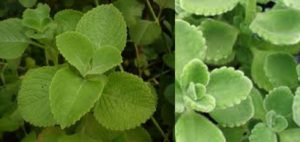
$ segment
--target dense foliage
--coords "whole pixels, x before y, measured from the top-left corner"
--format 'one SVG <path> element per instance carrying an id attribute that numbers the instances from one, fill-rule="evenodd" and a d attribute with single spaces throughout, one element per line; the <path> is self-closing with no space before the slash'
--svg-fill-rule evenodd
<path id="1" fill-rule="evenodd" d="M 161 0 L 98 0 L 85 1 L 67 0 L 39 0 L 1 0 L 0 5 L 0 71 L 0 141 L 47 142 L 131 142 L 172 141 L 172 132 L 174 120 L 174 57 L 173 30 L 174 26 L 174 2 Z"/>
<path id="2" fill-rule="evenodd" d="M 298 142 L 300 138 L 300 108 L 299 68 L 297 60 L 297 56 L 300 50 L 300 0 L 294 0 L 197 0 L 176 0 L 176 21 L 175 26 L 176 42 L 175 72 L 176 80 L 175 91 L 176 113 L 175 136 L 177 142 L 283 142 Z"/>

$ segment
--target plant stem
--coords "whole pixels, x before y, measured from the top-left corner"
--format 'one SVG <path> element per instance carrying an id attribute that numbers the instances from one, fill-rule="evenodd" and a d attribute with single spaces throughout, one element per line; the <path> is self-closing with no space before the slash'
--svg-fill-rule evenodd
<path id="1" fill-rule="evenodd" d="M 124 70 L 122 66 L 122 64 L 119 64 L 118 66 L 122 73 L 123 71 L 124 73 Z"/>
<path id="2" fill-rule="evenodd" d="M 151 119 L 154 124 L 157 128 L 163 137 L 166 142 L 170 142 L 169 141 L 168 137 L 167 137 L 162 129 L 156 120 L 152 115 L 151 118 Z"/>
<path id="3" fill-rule="evenodd" d="M 33 45 L 41 48 L 43 49 L 47 48 L 45 46 L 39 43 L 34 41 L 30 41 L 29 43 Z"/>
<path id="4" fill-rule="evenodd" d="M 139 61 L 140 55 L 139 54 L 139 50 L 136 44 L 134 44 L 134 45 L 136 56 L 137 60 L 136 58 L 138 64 Z M 138 72 L 140 77 L 142 74 L 141 69 L 138 67 Z M 138 66 L 139 66 L 140 65 L 138 65 Z"/>
<path id="5" fill-rule="evenodd" d="M 99 4 L 99 1 L 98 0 L 94 0 L 96 6 L 100 5 Z"/>
<path id="6" fill-rule="evenodd" d="M 158 25 L 160 25 L 159 20 L 156 15 L 154 11 L 152 6 L 151 5 L 150 1 L 148 0 L 146 0 L 147 5 L 150 11 L 150 12 L 152 15 L 155 21 Z"/>
<path id="7" fill-rule="evenodd" d="M 253 19 L 255 18 L 256 12 L 256 0 L 248 0 L 246 3 L 246 7 L 245 22 L 246 24 L 250 24 Z"/>

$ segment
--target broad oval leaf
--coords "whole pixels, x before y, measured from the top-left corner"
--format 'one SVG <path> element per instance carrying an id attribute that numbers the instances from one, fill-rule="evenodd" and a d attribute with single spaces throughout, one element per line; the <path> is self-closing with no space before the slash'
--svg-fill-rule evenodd
<path id="1" fill-rule="evenodd" d="M 284 86 L 276 88 L 269 92 L 269 94 L 265 97 L 264 102 L 264 109 L 268 111 L 273 110 L 277 113 L 286 117 L 292 115 L 293 94 L 289 88 Z"/>
<path id="2" fill-rule="evenodd" d="M 75 133 L 77 134 L 69 135 L 65 135 L 60 137 L 58 141 L 59 142 L 99 142 L 99 141 L 97 141 L 84 134 L 80 133 Z M 103 142 L 101 140 L 100 142 Z"/>
<path id="3" fill-rule="evenodd" d="M 126 24 L 124 19 L 122 15 L 117 8 L 116 8 L 112 5 L 101 5 L 85 13 L 77 25 L 76 31 L 77 31 L 85 35 L 98 47 L 106 46 L 109 45 L 115 47 L 116 47 L 121 51 L 124 49 L 126 42 L 127 33 L 126 28 Z"/>
<path id="4" fill-rule="evenodd" d="M 141 1 L 137 0 L 128 0 L 126 1 L 122 0 L 118 0 L 112 3 L 116 6 L 120 11 L 123 15 L 127 25 L 128 25 L 128 27 L 132 26 L 132 25 L 136 24 L 137 20 L 142 18 L 142 16 L 143 10 L 145 6 Z"/>
<path id="5" fill-rule="evenodd" d="M 205 60 L 209 62 L 217 62 L 221 60 L 223 60 L 229 57 L 232 53 L 233 47 L 236 41 L 238 34 L 238 30 L 234 27 L 224 22 L 210 19 L 207 19 L 202 22 L 200 27 L 202 30 L 204 37 L 206 41 L 207 48 Z"/>
<path id="6" fill-rule="evenodd" d="M 89 111 L 99 99 L 102 93 L 104 86 L 104 82 L 103 78 L 84 79 L 73 71 L 68 67 L 64 67 L 58 71 L 53 78 L 50 87 L 50 104 L 52 112 L 54 116 L 58 123 L 63 128 L 67 127 L 73 124 Z"/>
<path id="7" fill-rule="evenodd" d="M 32 7 L 36 4 L 37 0 L 19 0 L 20 4 L 23 4 L 21 5 L 25 7 L 28 8 Z"/>
<path id="8" fill-rule="evenodd" d="M 22 33 L 24 33 L 22 24 L 20 19 L 8 19 L 0 22 L 0 58 L 8 59 L 12 59 L 20 57 L 23 53 L 28 45 L 28 41 L 27 37 Z"/>
<path id="9" fill-rule="evenodd" d="M 144 20 L 138 20 L 135 24 L 129 27 L 129 33 L 131 38 L 135 44 L 140 45 L 147 45 L 152 43 L 161 36 L 162 31 L 161 30 L 160 26 L 156 23 L 152 21 Z"/>
<path id="10" fill-rule="evenodd" d="M 74 31 L 76 28 L 77 24 L 83 15 L 83 13 L 79 11 L 68 9 L 64 10 L 63 10 L 56 13 L 54 17 L 54 21 L 58 24 L 58 29 L 60 33 L 62 33 L 68 31 Z"/>
<path id="11" fill-rule="evenodd" d="M 177 121 L 175 125 L 175 134 L 176 142 L 225 142 L 225 138 L 220 129 L 211 122 L 206 118 L 203 116 L 192 111 L 188 111 L 181 115 Z"/>
<path id="12" fill-rule="evenodd" d="M 39 134 L 37 138 L 37 141 L 40 142 L 58 142 L 58 139 L 62 136 L 64 135 L 64 131 L 57 127 L 50 127 L 43 129 Z"/>
<path id="13" fill-rule="evenodd" d="M 265 124 L 261 123 L 257 123 L 259 124 L 256 124 L 254 128 L 251 131 L 251 135 L 249 137 L 249 141 L 252 142 L 275 142 L 279 141 L 277 139 L 276 133 L 272 132 L 270 128 L 268 128 Z"/>
<path id="14" fill-rule="evenodd" d="M 182 84 L 183 88 L 187 88 L 191 82 L 195 83 L 199 83 L 204 85 L 208 85 L 207 84 L 209 80 L 209 72 L 207 67 L 201 60 L 197 59 L 194 59 L 189 62 L 189 63 L 184 66 L 181 76 L 180 81 L 181 79 L 181 86 Z"/>
<path id="15" fill-rule="evenodd" d="M 243 101 L 239 104 L 235 105 L 231 107 L 228 107 L 224 109 L 216 109 L 210 113 L 210 116 L 215 120 L 221 125 L 225 127 L 235 127 L 240 126 L 248 122 L 254 115 L 254 108 L 251 97 L 248 97 L 247 99 Z"/>
<path id="16" fill-rule="evenodd" d="M 274 111 L 273 110 L 269 111 L 266 115 L 266 123 L 268 127 L 272 129 L 272 131 L 277 132 L 277 133 L 282 131 L 286 129 L 288 127 L 288 123 L 287 119 L 283 116 L 279 114 L 278 114 Z"/>
<path id="17" fill-rule="evenodd" d="M 250 29 L 261 37 L 270 42 L 277 45 L 290 45 L 298 43 L 300 40 L 300 27 L 298 23 L 300 22 L 300 13 L 298 10 L 290 9 L 274 9 L 263 13 L 259 13 L 252 22 L 250 26 Z"/>
<path id="18" fill-rule="evenodd" d="M 232 69 L 234 68 L 221 67 L 223 68 L 216 69 L 211 72 L 209 82 L 207 86 L 207 94 L 209 94 L 213 96 L 216 100 L 216 108 L 218 109 L 222 109 L 233 106 L 233 105 L 238 104 L 243 100 L 245 100 L 250 93 L 253 85 L 252 84 L 251 80 L 247 77 L 240 71 Z"/>
<path id="19" fill-rule="evenodd" d="M 109 46 L 106 46 L 96 49 L 92 57 L 91 69 L 86 73 L 89 74 L 101 74 L 118 65 L 121 64 L 122 60 L 121 52 L 115 47 Z"/>
<path id="20" fill-rule="evenodd" d="M 292 129 L 288 129 L 280 133 L 279 132 L 279 136 L 280 142 L 298 142 L 300 138 L 300 128 L 290 128 Z"/>
<path id="21" fill-rule="evenodd" d="M 299 126 L 300 126 L 300 87 L 298 87 L 295 94 L 292 106 L 293 118 L 294 122 Z"/>
<path id="22" fill-rule="evenodd" d="M 202 32 L 195 27 L 186 22 L 182 20 L 176 20 L 175 29 L 176 36 L 175 41 L 176 46 L 175 53 L 175 62 L 176 78 L 179 78 L 182 72 L 183 68 L 187 63 L 193 59 L 200 59 L 200 60 L 204 59 L 206 49 L 205 40 L 202 34 Z"/>
<path id="23" fill-rule="evenodd" d="M 85 36 L 84 35 L 77 32 L 69 31 L 71 32 L 66 32 L 56 37 L 56 43 L 58 48 L 60 52 L 69 63 L 77 68 L 82 75 L 85 76 L 90 67 L 90 61 L 91 61 L 94 49 L 94 46 L 90 40 Z"/>
<path id="24" fill-rule="evenodd" d="M 44 67 L 40 68 L 34 69 L 28 71 L 25 76 L 22 82 L 21 88 L 19 92 L 17 100 L 18 100 L 18 109 L 24 120 L 36 126 L 44 126 L 42 127 L 50 126 L 56 124 L 56 122 L 51 111 L 50 105 L 49 94 L 49 88 L 53 77 L 58 69 L 57 67 Z"/>
<path id="25" fill-rule="evenodd" d="M 145 122 L 154 112 L 156 108 L 156 97 L 151 91 L 148 85 L 141 79 L 134 75 L 128 73 L 122 72 L 116 72 L 109 75 L 109 78 L 104 90 L 101 98 L 95 107 L 94 114 L 99 123 L 108 128 L 114 130 L 124 130 L 133 128 Z"/>
<path id="26" fill-rule="evenodd" d="M 191 13 L 199 15 L 210 16 L 218 15 L 224 13 L 233 9 L 239 2 L 239 0 L 229 0 L 225 1 L 221 0 L 180 0 L 180 4 L 183 9 L 188 12 Z"/>
<path id="27" fill-rule="evenodd" d="M 291 88 L 296 88 L 296 87 L 298 84 L 296 66 L 296 62 L 293 56 L 285 53 L 275 53 L 268 55 L 265 60 L 264 69 L 266 75 L 269 79 L 269 80 L 272 84 L 272 86 L 276 87 L 283 86 L 287 86 Z"/>

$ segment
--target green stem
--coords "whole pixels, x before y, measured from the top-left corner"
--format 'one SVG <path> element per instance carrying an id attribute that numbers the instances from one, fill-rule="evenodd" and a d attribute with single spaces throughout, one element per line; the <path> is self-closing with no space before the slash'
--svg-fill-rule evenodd
<path id="1" fill-rule="evenodd" d="M 245 22 L 246 24 L 250 24 L 255 17 L 256 15 L 256 0 L 247 0 L 246 7 Z"/>
<path id="2" fill-rule="evenodd" d="M 43 45 L 39 43 L 34 41 L 32 41 L 28 42 L 32 45 L 39 47 L 43 49 L 47 48 L 44 46 L 46 45 Z"/>
<path id="3" fill-rule="evenodd" d="M 152 15 L 155 21 L 158 25 L 160 25 L 159 20 L 156 15 L 153 9 L 149 0 L 146 0 L 147 5 L 150 11 L 150 12 Z"/>
<path id="4" fill-rule="evenodd" d="M 162 129 L 156 120 L 152 115 L 151 118 L 151 119 L 154 124 L 157 128 L 163 137 L 166 142 L 169 142 L 168 137 L 167 137 Z"/>
<path id="5" fill-rule="evenodd" d="M 140 55 L 139 54 L 139 50 L 136 44 L 134 44 L 134 45 L 136 56 L 137 59 L 135 60 L 139 61 Z M 142 74 L 141 69 L 138 67 L 138 72 L 140 77 Z M 139 65 L 138 64 L 138 66 L 139 66 Z"/>
<path id="6" fill-rule="evenodd" d="M 94 0 L 96 6 L 100 5 L 99 4 L 99 1 L 98 0 Z"/>
<path id="7" fill-rule="evenodd" d="M 119 64 L 118 66 L 121 71 L 121 72 L 125 72 L 124 71 L 122 64 Z"/>

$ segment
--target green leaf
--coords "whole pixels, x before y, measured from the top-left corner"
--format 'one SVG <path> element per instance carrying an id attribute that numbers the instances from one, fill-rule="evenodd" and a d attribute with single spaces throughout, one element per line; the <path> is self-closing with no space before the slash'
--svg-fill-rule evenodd
<path id="1" fill-rule="evenodd" d="M 296 67 L 297 74 L 298 78 L 297 76 L 299 82 L 300 80 L 300 65 L 299 63 Z"/>
<path id="2" fill-rule="evenodd" d="M 254 114 L 253 118 L 257 119 L 264 120 L 266 112 L 263 105 L 263 98 L 261 94 L 257 89 L 253 87 L 253 88 L 250 93 L 250 97 L 251 96 L 254 108 Z"/>
<path id="3" fill-rule="evenodd" d="M 288 7 L 293 8 L 299 10 L 300 10 L 300 1 L 296 0 L 277 0 L 281 2 L 282 2 Z"/>
<path id="4" fill-rule="evenodd" d="M 197 114 L 192 111 L 188 111 L 190 112 L 186 112 L 180 116 L 175 125 L 175 134 L 176 142 L 225 142 L 225 139 L 222 133 L 218 127 L 216 126 L 206 118 L 204 116 Z"/>
<path id="5" fill-rule="evenodd" d="M 36 133 L 33 131 L 31 132 L 22 139 L 21 142 L 36 142 Z"/>
<path id="6" fill-rule="evenodd" d="M 138 20 L 135 24 L 129 27 L 129 33 L 131 38 L 135 44 L 140 45 L 147 45 L 152 43 L 161 36 L 161 31 L 162 33 L 160 26 L 156 23 L 152 21 L 144 20 Z"/>
<path id="7" fill-rule="evenodd" d="M 103 78 L 99 78 L 85 79 L 82 78 L 68 67 L 64 67 L 58 71 L 53 78 L 52 82 L 50 86 L 50 104 L 52 112 L 54 116 L 58 123 L 63 128 L 67 127 L 73 124 L 89 111 L 99 99 L 102 93 L 104 87 L 104 83 Z"/>
<path id="8" fill-rule="evenodd" d="M 202 34 L 202 32 L 197 29 L 197 28 L 182 20 L 176 20 L 175 29 L 175 36 L 176 34 L 175 42 L 176 46 L 175 53 L 175 64 L 176 70 L 175 75 L 176 73 L 176 78 L 179 78 L 182 72 L 183 68 L 187 63 L 193 59 L 200 59 L 200 60 L 204 59 L 206 49 L 205 40 Z"/>
<path id="9" fill-rule="evenodd" d="M 123 134 L 116 139 L 114 139 L 114 142 L 152 142 L 151 138 L 149 134 L 145 129 L 141 127 L 136 127 L 138 128 L 128 130 L 123 132 Z"/>
<path id="10" fill-rule="evenodd" d="M 189 62 L 189 63 L 184 66 L 181 76 L 180 80 L 183 87 L 183 88 L 187 88 L 189 86 L 190 82 L 204 84 L 202 85 L 207 85 L 209 80 L 209 72 L 207 67 L 201 60 L 197 59 L 194 59 Z"/>
<path id="11" fill-rule="evenodd" d="M 177 113 L 181 113 L 185 111 L 185 104 L 183 98 L 184 95 L 179 83 L 176 81 L 175 82 L 175 112 Z"/>
<path id="12" fill-rule="evenodd" d="M 291 128 L 293 129 L 288 129 L 280 133 L 279 132 L 279 136 L 280 142 L 298 142 L 300 138 L 299 133 L 300 135 L 300 129 L 298 128 Z"/>
<path id="13" fill-rule="evenodd" d="M 99 123 L 108 128 L 114 130 L 124 130 L 128 129 L 133 128 L 145 122 L 154 112 L 156 108 L 156 97 L 151 91 L 148 85 L 141 79 L 134 75 L 128 73 L 122 72 L 117 72 L 109 75 L 109 79 L 106 85 L 101 98 L 95 107 L 94 114 Z"/>
<path id="14" fill-rule="evenodd" d="M 300 13 L 298 10 L 290 9 L 273 9 L 266 12 L 257 14 L 256 18 L 251 22 L 250 28 L 253 32 L 257 34 L 264 39 L 271 42 L 272 43 L 278 45 L 290 45 L 298 43 L 300 40 L 300 27 L 298 23 L 300 22 L 300 21 L 296 21 L 300 19 Z"/>
<path id="15" fill-rule="evenodd" d="M 215 109 L 214 111 L 210 112 L 210 116 L 221 125 L 225 127 L 235 127 L 243 125 L 246 123 L 253 117 L 254 113 L 254 108 L 251 97 L 247 97 L 249 98 L 243 101 L 239 104 L 235 105 L 231 107 L 228 107 L 224 109 Z"/>
<path id="16" fill-rule="evenodd" d="M 12 18 L 11 19 L 7 19 L 0 22 L 0 58 L 8 59 L 12 59 L 20 57 L 23 53 L 28 45 L 28 40 L 24 34 L 23 27 L 21 23 L 20 19 L 16 19 Z"/>
<path id="17" fill-rule="evenodd" d="M 283 53 L 273 53 L 275 54 L 268 55 L 265 60 L 264 66 L 264 70 L 266 75 L 267 76 L 274 87 L 285 86 L 287 86 L 291 88 L 296 88 L 298 84 L 296 66 L 296 62 L 293 56 L 289 54 Z"/>
<path id="18" fill-rule="evenodd" d="M 129 0 L 123 1 L 125 0 L 118 0 L 113 3 L 115 7 L 117 7 L 123 15 L 126 22 L 126 23 L 129 27 L 135 25 L 138 20 L 142 18 L 143 8 L 144 10 L 145 5 L 138 0 Z"/>
<path id="19" fill-rule="evenodd" d="M 233 128 L 225 127 L 220 129 L 222 130 L 222 131 L 226 139 L 226 141 L 231 142 L 243 142 L 244 136 L 244 135 L 247 131 L 247 128 L 243 127 L 235 127 Z"/>
<path id="20" fill-rule="evenodd" d="M 244 76 L 243 72 L 234 69 L 230 67 L 229 68 L 225 67 L 221 67 L 223 68 L 216 69 L 211 72 L 209 82 L 207 86 L 207 94 L 209 94 L 216 98 L 216 108 L 221 109 L 222 109 L 233 106 L 233 105 L 238 104 L 243 100 L 245 100 L 249 95 L 253 85 L 251 81 L 248 77 Z"/>
<path id="21" fill-rule="evenodd" d="M 19 3 L 23 6 L 27 8 L 28 8 L 32 7 L 36 4 L 37 0 L 19 0 Z"/>
<path id="22" fill-rule="evenodd" d="M 210 16 L 218 15 L 224 13 L 233 9 L 239 2 L 239 0 L 229 0 L 225 1 L 221 0 L 180 0 L 180 4 L 183 9 L 188 12 L 191 13 L 199 15 Z"/>
<path id="23" fill-rule="evenodd" d="M 210 112 L 214 109 L 216 105 L 216 101 L 214 97 L 210 95 L 204 95 L 202 98 L 194 100 L 187 96 L 184 96 L 183 99 L 185 103 L 185 106 L 192 109 L 196 111 L 205 112 Z"/>
<path id="24" fill-rule="evenodd" d="M 58 28 L 60 34 L 61 33 L 68 31 L 74 31 L 76 28 L 77 24 L 83 15 L 83 13 L 79 11 L 68 9 L 64 10 L 63 10 L 56 13 L 54 17 L 54 21 L 58 24 Z"/>
<path id="25" fill-rule="evenodd" d="M 161 9 L 169 8 L 170 9 L 174 9 L 175 3 L 175 1 L 173 0 L 155 0 L 153 1 L 159 5 Z"/>
<path id="26" fill-rule="evenodd" d="M 299 126 L 300 126 L 300 87 L 298 87 L 295 93 L 295 94 L 292 106 L 293 119 L 295 123 Z"/>
<path id="27" fill-rule="evenodd" d="M 254 128 L 252 129 L 251 134 L 249 137 L 249 141 L 252 142 L 276 142 L 278 141 L 276 135 L 276 133 L 272 132 L 270 128 L 268 128 L 265 124 L 261 123 L 257 123 L 259 124 L 256 124 Z"/>
<path id="28" fill-rule="evenodd" d="M 269 94 L 265 97 L 264 104 L 264 109 L 268 111 L 273 110 L 277 113 L 286 117 L 292 115 L 293 94 L 289 88 L 284 86 L 276 88 L 269 92 Z"/>
<path id="29" fill-rule="evenodd" d="M 62 136 L 64 135 L 64 131 L 57 127 L 49 127 L 44 129 L 43 129 L 38 136 L 37 141 L 40 142 L 58 142 L 58 139 Z"/>
<path id="30" fill-rule="evenodd" d="M 38 31 L 41 32 L 45 31 L 48 27 L 46 26 L 51 22 L 50 13 L 50 8 L 47 4 L 43 4 L 39 3 L 36 9 L 27 9 L 23 12 L 22 21 L 23 25 L 27 27 Z"/>
<path id="31" fill-rule="evenodd" d="M 19 110 L 15 110 L 12 112 L 7 113 L 2 117 L 0 119 L 0 133 L 3 132 L 11 132 L 15 131 L 20 128 L 23 124 L 24 126 L 23 120 L 19 112 L 17 111 Z"/>
<path id="32" fill-rule="evenodd" d="M 124 48 L 126 43 L 126 36 L 127 38 L 126 29 L 126 24 L 124 19 L 122 15 L 119 10 L 112 5 L 101 5 L 85 13 L 77 25 L 76 31 L 77 31 L 87 36 L 97 47 L 101 47 L 111 45 L 109 46 L 117 47 L 121 52 Z"/>
<path id="33" fill-rule="evenodd" d="M 44 126 L 42 127 L 51 126 L 57 123 L 56 122 L 51 112 L 49 96 L 49 88 L 53 77 L 58 69 L 57 67 L 44 67 L 40 68 L 34 69 L 28 71 L 25 76 L 22 82 L 21 88 L 18 95 L 18 108 L 24 120 L 36 126 Z"/>
<path id="34" fill-rule="evenodd" d="M 92 57 L 94 50 L 94 46 L 90 40 L 85 36 L 84 35 L 77 32 L 66 32 L 56 37 L 56 43 L 58 48 L 60 52 L 69 63 L 77 68 L 82 75 L 85 76 L 90 67 L 90 61 Z"/>
<path id="35" fill-rule="evenodd" d="M 59 138 L 58 142 L 97 142 L 97 141 L 89 137 L 84 134 L 80 133 L 75 133 L 77 134 L 69 135 L 65 135 L 60 138 Z"/>
<path id="36" fill-rule="evenodd" d="M 288 123 L 287 119 L 283 116 L 279 114 L 278 114 L 274 111 L 273 110 L 269 111 L 266 115 L 266 123 L 268 127 L 272 129 L 273 132 L 277 132 L 277 133 L 282 131 L 286 129 L 288 127 Z"/>
<path id="37" fill-rule="evenodd" d="M 175 53 L 174 52 L 172 53 L 168 53 L 163 55 L 163 60 L 165 64 L 169 67 L 173 69 L 175 69 Z"/>
<path id="38" fill-rule="evenodd" d="M 122 60 L 121 52 L 115 47 L 109 46 L 105 46 L 98 48 L 94 53 L 92 59 L 92 64 L 91 70 L 88 71 L 87 74 L 101 74 L 118 65 L 121 64 Z"/>
<path id="39" fill-rule="evenodd" d="M 210 19 L 206 19 L 208 20 L 204 20 L 201 24 L 201 27 L 204 37 L 206 41 L 207 48 L 205 60 L 209 62 L 213 61 L 216 62 L 223 60 L 229 57 L 232 53 L 233 47 L 236 41 L 238 34 L 238 30 L 234 27 L 226 23 L 219 21 Z"/>

